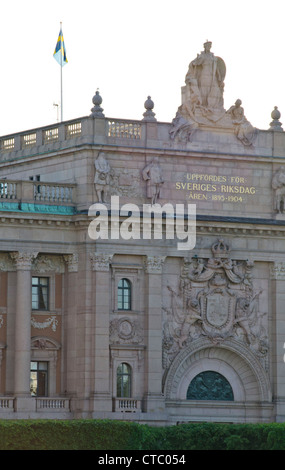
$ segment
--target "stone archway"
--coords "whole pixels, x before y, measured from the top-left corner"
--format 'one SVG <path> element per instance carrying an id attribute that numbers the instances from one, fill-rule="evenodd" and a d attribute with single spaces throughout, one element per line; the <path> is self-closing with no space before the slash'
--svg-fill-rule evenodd
<path id="1" fill-rule="evenodd" d="M 269 403 L 272 400 L 269 380 L 266 373 L 259 360 L 250 350 L 239 342 L 232 340 L 227 340 L 219 344 L 214 344 L 206 338 L 200 338 L 184 349 L 178 354 L 172 363 L 167 374 L 164 386 L 165 399 L 176 400 L 186 400 L 187 390 L 192 379 L 198 374 L 206 370 L 209 370 L 217 372 L 224 376 L 231 386 L 234 394 L 234 401 L 252 402 L 256 402 L 260 401 Z"/>

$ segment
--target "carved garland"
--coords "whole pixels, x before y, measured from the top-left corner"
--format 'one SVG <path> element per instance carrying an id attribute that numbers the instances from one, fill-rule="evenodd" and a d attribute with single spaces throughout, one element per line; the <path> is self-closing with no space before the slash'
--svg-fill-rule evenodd
<path id="1" fill-rule="evenodd" d="M 45 329 L 51 327 L 52 331 L 56 331 L 57 325 L 58 325 L 58 321 L 54 315 L 43 322 L 37 322 L 33 316 L 31 319 L 31 324 L 34 328 L 39 329 Z"/>

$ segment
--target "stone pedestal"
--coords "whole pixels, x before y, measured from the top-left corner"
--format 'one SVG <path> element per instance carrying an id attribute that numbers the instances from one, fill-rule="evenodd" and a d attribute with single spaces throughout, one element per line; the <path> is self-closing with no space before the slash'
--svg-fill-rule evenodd
<path id="1" fill-rule="evenodd" d="M 36 400 L 35 398 L 30 396 L 28 397 L 20 397 L 18 396 L 15 400 L 14 404 L 14 408 L 15 412 L 29 413 L 36 412 Z"/>

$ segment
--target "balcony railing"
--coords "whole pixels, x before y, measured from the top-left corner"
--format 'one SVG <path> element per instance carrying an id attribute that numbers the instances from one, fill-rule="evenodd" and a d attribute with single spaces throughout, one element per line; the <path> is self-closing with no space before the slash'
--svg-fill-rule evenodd
<path id="1" fill-rule="evenodd" d="M 40 398 L 36 398 L 36 411 L 43 412 L 43 411 L 47 412 L 51 411 L 64 412 L 70 412 L 70 399 L 57 397 L 58 398 L 42 397 Z M 0 418 L 1 416 L 1 412 L 15 412 L 14 397 L 0 397 Z"/>
<path id="2" fill-rule="evenodd" d="M 10 397 L 6 398 L 7 397 L 1 397 L 0 400 L 0 413 L 1 411 L 1 410 L 8 411 L 14 411 L 14 398 Z"/>
<path id="3" fill-rule="evenodd" d="M 141 401 L 137 399 L 131 398 L 114 398 L 114 411 L 125 412 L 140 412 L 141 410 Z"/>
<path id="4" fill-rule="evenodd" d="M 70 400 L 65 398 L 48 398 L 44 397 L 46 398 L 36 398 L 36 410 L 42 410 L 49 411 L 47 410 L 54 411 L 54 410 L 61 411 L 59 410 L 66 411 L 70 411 Z"/>
<path id="5" fill-rule="evenodd" d="M 45 212 L 54 213 L 58 212 L 63 213 L 74 213 L 76 202 L 75 192 L 76 186 L 75 184 L 28 181 L 12 180 L 0 180 L 0 210 L 9 210 L 13 211 L 18 210 L 35 212 Z"/>
<path id="6" fill-rule="evenodd" d="M 3 180 L 1 181 L 0 182 L 0 199 L 4 199 L 8 200 L 17 199 L 17 182 L 13 181 L 9 181 Z"/>
<path id="7" fill-rule="evenodd" d="M 64 203 L 73 203 L 73 197 L 72 193 L 73 191 L 74 185 L 68 185 L 49 183 L 42 183 L 36 182 L 38 183 L 34 183 L 34 200 L 43 202 Z"/>

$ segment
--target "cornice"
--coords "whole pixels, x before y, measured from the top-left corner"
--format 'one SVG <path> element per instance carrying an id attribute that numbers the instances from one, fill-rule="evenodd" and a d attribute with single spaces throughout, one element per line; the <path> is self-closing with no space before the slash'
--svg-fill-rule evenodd
<path id="1" fill-rule="evenodd" d="M 226 235 L 258 237 L 279 237 L 284 238 L 285 234 L 285 225 L 283 221 L 265 220 L 260 221 L 254 218 L 251 223 L 248 218 L 246 223 L 241 221 L 237 218 L 236 220 L 228 221 L 227 218 L 216 220 L 207 220 L 206 214 L 201 221 L 198 215 L 196 223 L 196 233 L 200 235 L 206 234 L 217 235 Z M 25 227 L 37 228 L 80 229 L 87 229 L 92 219 L 88 214 L 64 215 L 32 214 L 34 213 L 21 214 L 4 212 L 0 216 L 0 226 L 8 226 L 15 225 Z"/>

